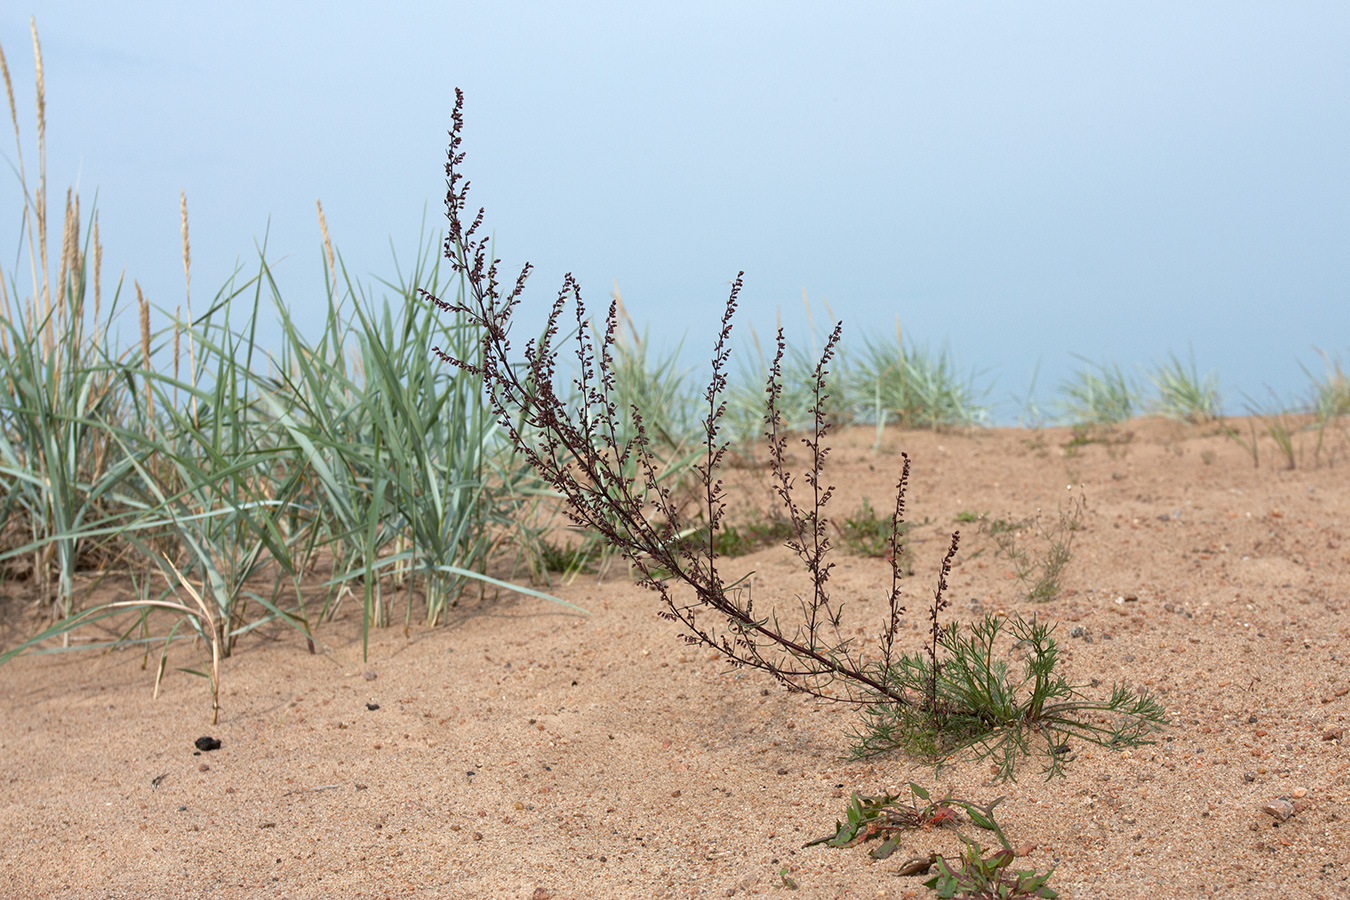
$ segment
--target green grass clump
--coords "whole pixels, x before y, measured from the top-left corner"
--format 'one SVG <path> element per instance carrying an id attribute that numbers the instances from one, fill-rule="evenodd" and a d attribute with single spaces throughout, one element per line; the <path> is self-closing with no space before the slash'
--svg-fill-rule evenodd
<path id="1" fill-rule="evenodd" d="M 1064 762 L 1073 755 L 1072 740 L 1081 740 L 1115 750 L 1152 742 L 1148 736 L 1168 722 L 1162 707 L 1146 692 L 1136 692 L 1118 683 L 1107 700 L 1090 699 L 1055 672 L 1059 653 L 1049 624 L 1016 616 L 1008 622 L 992 614 L 962 630 L 954 623 L 936 630 L 936 649 L 930 654 L 906 654 L 884 674 L 896 690 L 920 702 L 904 704 L 881 699 L 864 709 L 865 729 L 854 734 L 856 759 L 898 748 L 935 760 L 969 750 L 990 759 L 999 779 L 1013 779 L 1017 760 L 1030 754 L 1032 741 L 1043 742 L 1046 779 L 1062 774 Z M 1012 643 L 1010 649 L 999 646 L 1006 624 Z M 1020 661 L 1020 673 L 1002 657 L 1005 653 Z M 946 651 L 944 658 L 938 661 L 936 650 Z"/>
<path id="2" fill-rule="evenodd" d="M 904 346 L 898 323 L 894 343 L 865 337 L 863 352 L 850 361 L 848 380 L 849 397 L 857 420 L 875 423 L 879 434 L 886 424 L 895 424 L 902 428 L 933 428 L 980 425 L 987 419 L 988 409 L 978 401 L 982 394 L 975 386 L 973 374 L 963 378 L 958 372 L 954 358 L 947 347 L 935 355 L 920 345 Z"/>
<path id="3" fill-rule="evenodd" d="M 868 499 L 864 498 L 862 506 L 835 525 L 843 546 L 851 555 L 890 560 L 895 544 L 892 533 L 898 529 L 891 516 L 880 517 L 870 504 Z M 911 528 L 910 523 L 899 523 L 898 536 L 900 540 L 900 564 L 904 574 L 913 575 L 913 552 L 902 540 Z"/>
<path id="4" fill-rule="evenodd" d="M 922 345 L 904 345 L 898 325 L 894 341 L 866 337 L 861 352 L 842 345 L 836 348 L 833 364 L 824 381 L 823 409 L 829 425 L 870 425 L 876 428 L 878 444 L 887 425 L 910 428 L 974 427 L 988 421 L 988 407 L 980 401 L 987 392 L 976 387 L 976 373 L 960 374 L 954 355 L 946 348 L 935 354 Z M 757 365 L 746 365 L 743 356 L 737 376 L 729 387 L 727 412 L 722 424 L 734 445 L 743 451 L 764 435 L 764 383 L 770 373 L 757 338 L 753 341 Z M 785 426 L 795 433 L 811 429 L 815 398 L 810 387 L 814 375 L 817 335 L 813 334 L 811 351 L 789 347 L 781 363 L 782 393 L 778 400 Z"/>
<path id="5" fill-rule="evenodd" d="M 1221 412 L 1221 403 L 1218 391 L 1218 373 L 1210 373 L 1202 377 L 1198 373 L 1192 351 L 1188 368 L 1174 354 L 1170 355 L 1168 361 L 1158 366 L 1148 377 L 1158 391 L 1155 407 L 1158 413 L 1169 418 L 1194 424 L 1201 424 L 1219 419 Z"/>
<path id="6" fill-rule="evenodd" d="M 1061 383 L 1059 406 L 1069 420 L 1076 423 L 1117 424 L 1131 419 L 1140 407 L 1140 395 L 1134 380 L 1125 374 L 1117 364 L 1104 365 L 1095 363 L 1075 354 L 1076 358 L 1087 364 L 1086 368 L 1079 369 L 1072 378 Z"/>
<path id="7" fill-rule="evenodd" d="M 1317 350 L 1324 363 L 1324 371 L 1321 378 L 1304 366 L 1303 370 L 1311 385 L 1309 409 L 1320 420 L 1327 421 L 1344 416 L 1350 415 L 1350 375 L 1346 374 L 1338 357 L 1333 357 L 1323 351 Z"/>
<path id="8" fill-rule="evenodd" d="M 544 539 L 540 539 L 537 550 L 539 563 L 545 571 L 560 573 L 569 579 L 582 572 L 587 571 L 588 567 L 600 558 L 600 553 L 595 541 L 587 541 L 577 544 L 563 544 Z"/>

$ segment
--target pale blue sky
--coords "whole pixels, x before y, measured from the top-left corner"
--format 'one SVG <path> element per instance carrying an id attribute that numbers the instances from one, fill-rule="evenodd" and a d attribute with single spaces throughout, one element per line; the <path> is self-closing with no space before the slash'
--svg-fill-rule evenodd
<path id="1" fill-rule="evenodd" d="M 207 300 L 270 225 L 269 249 L 287 302 L 302 315 L 323 303 L 317 197 L 350 270 L 392 278 L 389 242 L 411 263 L 424 206 L 432 228 L 442 224 L 443 160 L 455 85 L 467 91 L 466 168 L 507 265 L 533 261 L 532 323 L 570 269 L 599 308 L 617 279 L 634 318 L 698 351 L 711 342 L 730 278 L 748 272 L 740 323 L 770 333 L 777 311 L 803 335 L 802 289 L 845 320 L 846 335 L 891 334 L 897 313 L 908 335 L 935 346 L 947 340 L 965 367 L 986 369 L 1005 419 L 1039 359 L 1042 399 L 1078 364 L 1071 354 L 1140 367 L 1192 345 L 1201 370 L 1218 369 L 1230 410 L 1241 411 L 1241 394 L 1295 396 L 1307 387 L 1298 363 L 1320 367 L 1313 345 L 1346 355 L 1350 340 L 1350 4 L 1224 3 L 461 3 L 409 4 L 297 3 L 7 3 L 0 36 L 15 83 L 27 165 L 35 166 L 30 11 L 44 45 L 51 197 L 78 180 L 87 208 L 97 188 L 106 275 L 138 279 L 152 302 L 172 308 L 183 297 L 177 195 L 186 189 L 191 217 L 194 307 Z M 21 218 L 16 179 L 0 176 L 0 265 L 12 269 Z"/>

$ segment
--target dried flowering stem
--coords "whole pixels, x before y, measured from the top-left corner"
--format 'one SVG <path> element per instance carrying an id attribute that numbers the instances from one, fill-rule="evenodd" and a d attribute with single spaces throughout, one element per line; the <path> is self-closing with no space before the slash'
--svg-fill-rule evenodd
<path id="1" fill-rule="evenodd" d="M 909 461 L 905 456 L 891 524 L 892 582 L 878 659 L 864 660 L 841 629 L 842 608 L 829 597 L 830 547 L 824 511 L 835 489 L 823 481 L 828 432 L 826 380 L 842 331 L 835 325 L 813 374 L 810 430 L 800 438 L 808 458 L 800 490 L 787 468 L 789 434 L 780 410 L 785 340 L 781 328 L 766 388 L 765 429 L 775 492 L 785 508 L 794 536 L 786 543 L 802 562 L 813 584 L 798 624 L 786 629 L 775 614 L 759 615 L 743 583 L 726 584 L 719 573 L 716 534 L 726 514 L 725 486 L 719 474 L 729 444 L 720 439 L 733 319 L 742 287 L 741 274 L 733 282 L 714 347 L 696 472 L 706 541 L 699 521 L 686 518 L 667 484 L 638 407 L 619 408 L 614 365 L 621 313 L 616 296 L 600 330 L 591 328 L 578 282 L 566 275 L 540 336 L 527 342 L 521 363 L 514 360 L 508 332 L 532 267 L 525 265 L 506 294 L 483 227 L 482 209 L 466 224 L 468 182 L 462 175 L 463 94 L 457 92 L 447 160 L 446 211 L 450 226 L 444 252 L 462 281 L 458 303 L 422 294 L 439 308 L 460 315 L 481 334 L 476 359 L 458 359 L 434 347 L 439 359 L 482 378 L 489 407 L 519 454 L 565 500 L 568 518 L 626 556 L 663 605 L 660 615 L 684 626 L 684 641 L 713 648 L 734 665 L 762 670 L 795 692 L 858 705 L 866 725 L 854 753 L 865 755 L 900 747 L 939 758 L 964 747 L 996 759 L 999 775 L 1012 778 L 1013 761 L 1028 752 L 1032 735 L 1047 741 L 1048 775 L 1059 774 L 1068 736 L 1112 749 L 1140 745 L 1168 720 L 1150 695 L 1117 684 L 1109 700 L 1090 700 L 1053 672 L 1058 652 L 1048 624 L 1016 617 L 1009 625 L 1015 642 L 1031 648 L 1019 679 L 993 657 L 1003 622 L 992 615 L 962 631 L 939 622 L 960 537 L 954 532 L 939 571 L 929 612 L 931 638 L 921 654 L 896 654 L 894 644 L 904 607 L 900 604 L 901 546 Z M 570 303 L 575 373 L 565 400 L 557 388 L 560 329 Z"/>
<path id="2" fill-rule="evenodd" d="M 794 691 L 862 704 L 882 697 L 893 703 L 910 703 L 905 693 L 872 664 L 864 664 L 840 629 L 841 611 L 829 598 L 829 543 L 823 511 L 834 490 L 821 477 L 828 452 L 825 381 L 841 332 L 835 327 L 814 374 L 813 430 L 801 439 L 807 450 L 806 504 L 799 504 L 786 463 L 788 435 L 779 407 L 785 341 L 781 329 L 768 386 L 766 423 L 776 487 L 796 534 L 788 545 L 801 558 L 812 581 L 811 595 L 803 601 L 803 622 L 785 629 L 774 614 L 757 614 L 748 589 L 724 583 L 718 571 L 715 535 L 726 513 L 725 485 L 719 474 L 729 444 L 719 438 L 719 423 L 724 413 L 732 324 L 742 286 L 741 274 L 733 282 L 712 354 L 710 380 L 703 395 L 702 450 L 696 468 L 708 539 L 686 540 L 693 527 L 663 482 L 640 409 L 618 409 L 611 366 L 621 312 L 613 302 L 598 334 L 589 327 L 580 286 L 570 274 L 565 277 L 542 334 L 525 345 L 523 364 L 513 360 L 509 331 L 531 269 L 527 263 L 504 294 L 498 260 L 490 256 L 482 209 L 466 220 L 468 182 L 462 174 L 463 95 L 457 92 L 446 166 L 449 233 L 444 246 L 447 259 L 462 277 L 463 293 L 455 304 L 427 295 L 440 309 L 460 314 L 482 331 L 478 359 L 462 360 L 433 349 L 442 360 L 483 378 L 489 405 L 517 451 L 565 499 L 570 520 L 597 533 L 628 557 L 640 576 L 639 583 L 659 594 L 664 605 L 661 615 L 684 626 L 686 641 L 715 648 L 735 665 L 763 670 Z M 568 305 L 572 306 L 576 326 L 570 329 L 576 365 L 567 402 L 557 388 L 560 333 Z M 883 657 L 889 661 L 903 606 L 899 605 L 899 555 L 896 551 L 888 619 L 882 639 Z M 897 489 L 896 526 L 901 524 L 909 460 Z M 846 683 L 844 697 L 827 692 L 835 680 Z M 692 590 L 692 599 L 676 592 L 677 585 Z"/>

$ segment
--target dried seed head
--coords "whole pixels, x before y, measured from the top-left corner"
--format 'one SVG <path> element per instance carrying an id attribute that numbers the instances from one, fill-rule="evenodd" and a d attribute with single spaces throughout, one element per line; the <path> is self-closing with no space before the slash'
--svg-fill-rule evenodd
<path id="1" fill-rule="evenodd" d="M 320 200 L 316 199 L 316 204 L 323 242 L 330 275 L 333 296 L 337 297 L 337 287 L 335 257 L 326 220 Z"/>
<path id="2" fill-rule="evenodd" d="M 190 249 L 188 219 L 188 212 L 184 190 L 180 190 L 180 202 L 181 230 L 183 254 L 183 263 L 185 275 L 185 288 L 190 310 Z"/>
<path id="3" fill-rule="evenodd" d="M 100 320 L 101 290 L 100 278 L 101 272 L 101 247 L 97 212 L 95 212 L 93 228 L 94 262 L 94 293 L 95 297 L 94 312 L 94 319 L 96 323 Z"/>

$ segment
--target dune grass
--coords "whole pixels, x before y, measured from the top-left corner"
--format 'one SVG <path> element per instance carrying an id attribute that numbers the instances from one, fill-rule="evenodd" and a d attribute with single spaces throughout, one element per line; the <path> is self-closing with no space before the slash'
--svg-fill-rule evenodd
<path id="1" fill-rule="evenodd" d="M 354 583 L 361 584 L 363 630 L 392 623 L 391 586 L 405 601 L 405 628 L 419 596 L 428 624 L 440 622 L 470 586 L 548 596 L 490 573 L 503 542 L 522 543 L 523 509 L 539 493 L 536 481 L 498 436 L 500 425 L 486 410 L 478 381 L 428 360 L 426 348 L 435 342 L 471 354 L 475 338 L 462 321 L 433 314 L 420 292 L 454 287 L 441 277 L 435 235 L 422 247 L 412 270 L 381 284 L 378 298 L 342 267 L 319 208 L 324 253 L 323 288 L 328 315 L 316 342 L 304 337 L 275 285 L 264 244 L 253 276 L 234 275 L 199 316 L 192 313 L 187 201 L 181 197 L 186 314 L 161 310 L 169 325 L 153 329 L 151 300 L 134 284 L 139 343 L 117 347 L 112 336 L 122 284 L 104 309 L 100 279 L 101 252 L 96 212 L 82 220 L 78 193 L 67 191 L 59 257 L 52 265 L 49 250 L 41 46 L 33 29 L 37 77 L 38 183 L 29 185 L 12 85 L 0 50 L 23 187 L 23 240 L 28 272 L 0 271 L 0 504 L 6 522 L 0 576 L 31 572 L 40 606 L 52 624 L 0 657 L 68 648 L 72 632 L 109 617 L 140 613 L 112 644 L 161 645 L 160 676 L 169 644 L 184 637 L 198 638 L 207 654 L 214 713 L 219 701 L 219 666 L 244 634 L 268 622 L 287 622 L 315 648 L 313 625 L 335 614 Z M 137 598 L 82 607 L 79 589 L 113 571 L 130 575 Z M 269 353 L 257 340 L 260 315 L 271 304 L 283 323 L 280 350 Z M 300 583 L 331 561 L 334 570 L 321 603 L 309 600 Z M 156 611 L 175 614 L 168 625 L 150 615 Z"/>
<path id="2" fill-rule="evenodd" d="M 1065 417 L 1073 423 L 1113 425 L 1127 421 L 1135 415 L 1141 404 L 1139 389 L 1133 378 L 1125 374 L 1117 363 L 1100 364 L 1074 354 L 1085 366 L 1076 371 L 1073 377 L 1061 383 L 1059 406 Z"/>
<path id="3" fill-rule="evenodd" d="M 1156 412 L 1169 418 L 1194 424 L 1203 424 L 1220 418 L 1222 405 L 1219 394 L 1217 373 L 1208 373 L 1203 377 L 1198 374 L 1193 351 L 1189 355 L 1189 366 L 1183 364 L 1175 354 L 1170 354 L 1167 361 L 1157 366 L 1148 378 L 1159 394 L 1152 405 Z"/>

